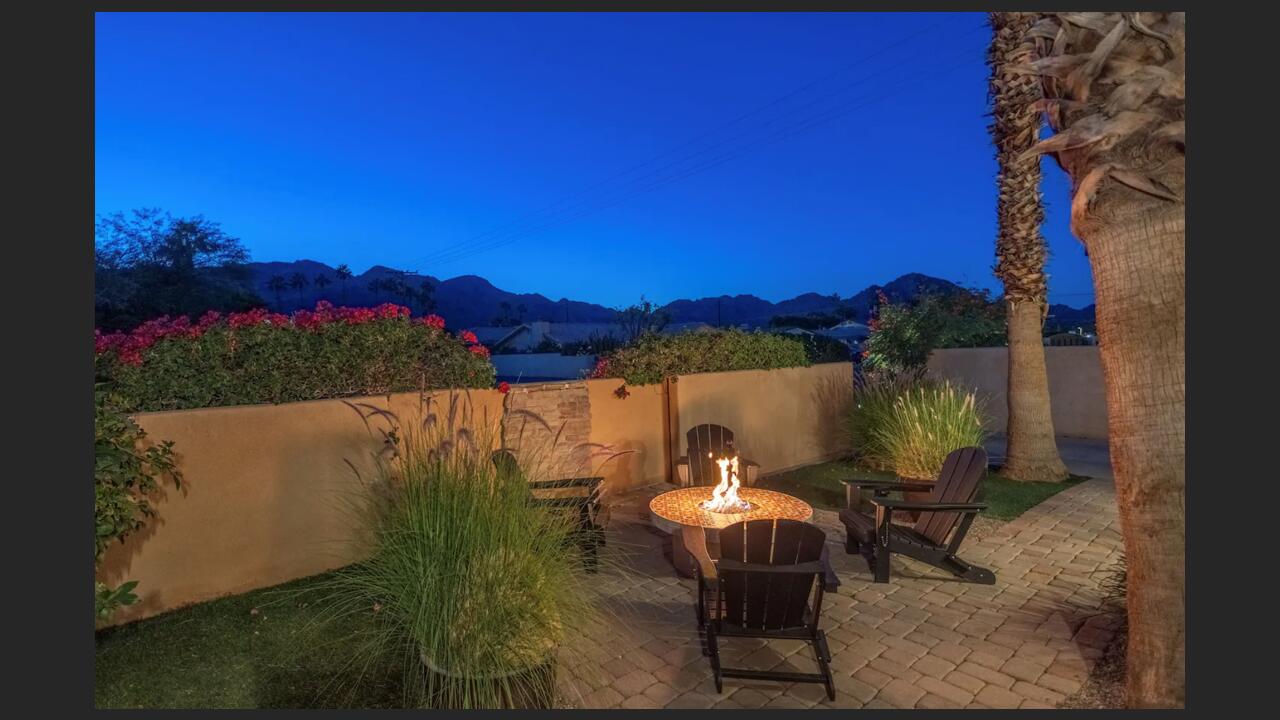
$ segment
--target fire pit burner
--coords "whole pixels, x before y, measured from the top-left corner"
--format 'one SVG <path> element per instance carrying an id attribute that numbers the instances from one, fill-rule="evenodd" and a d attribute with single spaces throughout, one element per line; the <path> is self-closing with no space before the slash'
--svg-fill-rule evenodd
<path id="1" fill-rule="evenodd" d="M 716 461 L 721 473 L 721 481 L 713 490 L 712 498 L 701 503 L 702 508 L 712 512 L 740 514 L 751 509 L 751 505 L 739 497 L 740 480 L 738 475 L 739 465 L 739 458 L 735 456 L 731 458 L 722 458 Z"/>

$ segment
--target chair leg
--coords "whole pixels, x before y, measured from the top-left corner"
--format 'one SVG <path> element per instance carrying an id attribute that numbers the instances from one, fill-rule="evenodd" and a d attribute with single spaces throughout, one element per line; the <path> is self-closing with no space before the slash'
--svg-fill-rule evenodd
<path id="1" fill-rule="evenodd" d="M 987 569 L 970 564 L 951 554 L 944 559 L 943 564 L 948 571 L 965 580 L 978 584 L 995 584 L 995 576 L 993 572 Z"/>
<path id="2" fill-rule="evenodd" d="M 847 554 L 858 554 L 860 550 L 859 545 L 860 545 L 851 532 L 846 528 L 845 550 Z"/>
<path id="3" fill-rule="evenodd" d="M 879 583 L 888 583 L 890 575 L 890 553 L 882 547 L 875 552 L 873 562 L 874 582 Z"/>
<path id="4" fill-rule="evenodd" d="M 717 639 L 714 628 L 709 625 L 706 634 L 708 647 L 710 654 L 710 659 L 713 671 L 714 680 L 717 693 L 722 693 L 722 678 Z"/>
<path id="5" fill-rule="evenodd" d="M 831 658 L 829 648 L 826 641 L 825 634 L 822 630 L 818 630 L 814 642 L 815 655 L 817 660 L 829 700 L 835 701 L 835 693 L 833 680 L 829 665 Z"/>

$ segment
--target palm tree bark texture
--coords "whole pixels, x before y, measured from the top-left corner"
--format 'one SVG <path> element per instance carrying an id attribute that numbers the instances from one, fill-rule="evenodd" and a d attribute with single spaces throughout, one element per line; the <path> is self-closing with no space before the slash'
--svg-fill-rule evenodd
<path id="1" fill-rule="evenodd" d="M 1026 35 L 1037 44 L 1037 57 L 1016 70 L 1040 79 L 1045 97 L 1036 104 L 1056 133 L 1027 154 L 1051 154 L 1072 178 L 1072 229 L 1088 252 L 1095 286 L 1098 330 L 1107 401 L 1111 455 L 1126 552 L 1129 635 L 1126 668 L 1127 703 L 1134 707 L 1183 707 L 1185 696 L 1185 13 L 1042 13 Z"/>
<path id="2" fill-rule="evenodd" d="M 1034 13 L 999 12 L 990 14 L 993 35 L 987 58 L 991 69 L 989 89 L 993 107 L 991 131 L 998 162 L 998 226 L 995 273 L 1003 283 L 1007 311 L 1008 357 L 1007 401 L 1008 407 L 1006 460 L 999 473 L 1010 478 L 1029 481 L 1061 481 L 1069 476 L 1056 445 L 1042 331 L 1047 306 L 1046 247 L 1041 231 L 1044 214 L 1039 187 L 1041 179 L 1040 156 L 1026 154 L 1038 141 L 1040 121 L 1035 102 L 1043 96 L 1038 78 L 1010 70 L 1034 60 L 1036 45 L 1026 34 L 1038 17 Z"/>

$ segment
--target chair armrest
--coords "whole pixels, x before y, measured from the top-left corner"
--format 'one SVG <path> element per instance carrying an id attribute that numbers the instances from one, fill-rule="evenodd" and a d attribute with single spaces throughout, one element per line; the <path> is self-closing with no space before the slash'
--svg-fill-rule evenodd
<path id="1" fill-rule="evenodd" d="M 878 491 L 931 491 L 935 487 L 935 483 L 915 483 L 896 480 L 874 480 L 853 479 L 840 481 L 847 486 L 872 489 Z"/>
<path id="2" fill-rule="evenodd" d="M 553 489 L 582 487 L 594 490 L 604 481 L 604 477 L 574 477 L 554 480 L 528 481 L 528 484 L 531 489 Z"/>
<path id="3" fill-rule="evenodd" d="M 701 527 L 685 526 L 682 529 L 682 539 L 686 549 L 693 558 L 702 580 L 709 582 L 715 582 L 718 578 L 716 567 L 710 556 L 706 543 L 705 529 Z"/>
<path id="4" fill-rule="evenodd" d="M 967 512 L 979 512 L 987 508 L 986 503 L 943 503 L 917 502 L 887 498 L 876 497 L 871 499 L 872 505 L 898 510 L 948 511 Z"/>

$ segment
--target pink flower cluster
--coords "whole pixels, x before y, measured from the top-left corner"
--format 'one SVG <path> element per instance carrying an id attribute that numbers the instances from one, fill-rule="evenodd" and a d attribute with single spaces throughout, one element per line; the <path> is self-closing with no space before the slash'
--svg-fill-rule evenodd
<path id="1" fill-rule="evenodd" d="M 336 307 L 326 301 L 319 301 L 314 310 L 297 310 L 290 316 L 260 308 L 241 313 L 231 313 L 225 317 L 226 326 L 233 329 L 263 325 L 278 327 L 292 326 L 299 329 L 311 331 L 330 323 L 357 325 L 381 319 L 409 319 L 411 314 L 410 308 L 389 303 L 370 308 Z M 113 350 L 121 362 L 131 365 L 142 365 L 142 353 L 160 340 L 169 337 L 196 339 L 224 320 L 222 314 L 215 311 L 208 311 L 193 325 L 187 316 L 172 318 L 165 316 L 147 321 L 128 333 L 118 331 L 106 334 L 95 328 L 95 355 Z M 445 326 L 445 319 L 433 314 L 415 319 L 411 322 L 442 331 Z M 473 346 L 469 350 L 488 358 L 488 349 L 478 345 L 473 333 L 465 332 L 459 337 Z"/>
<path id="2" fill-rule="evenodd" d="M 599 357 L 592 371 L 589 376 L 589 378 L 594 379 L 605 378 L 609 376 L 609 357 Z"/>
<path id="3" fill-rule="evenodd" d="M 472 331 L 464 330 L 458 334 L 459 339 L 466 343 L 470 352 L 486 359 L 490 358 L 490 350 L 479 342 L 477 337 Z"/>

